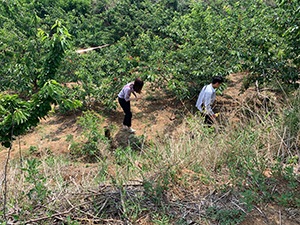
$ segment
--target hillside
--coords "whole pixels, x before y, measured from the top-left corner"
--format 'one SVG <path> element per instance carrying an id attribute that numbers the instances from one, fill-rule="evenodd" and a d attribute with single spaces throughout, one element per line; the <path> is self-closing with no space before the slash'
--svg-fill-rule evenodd
<path id="1" fill-rule="evenodd" d="M 0 6 L 0 224 L 222 224 L 300 224 L 300 217 L 300 162 L 299 158 L 300 134 L 300 9 L 300 0 L 224 0 L 220 1 L 126 0 L 60 0 L 56 1 L 40 0 L 1 0 Z M 138 77 L 144 80 L 143 99 L 132 103 L 133 127 L 137 132 L 131 135 L 121 130 L 123 113 L 116 100 L 117 94 L 123 86 Z M 216 76 L 221 76 L 225 80 L 220 87 L 214 109 L 219 114 L 213 127 L 207 127 L 194 106 L 201 88 Z"/>
<path id="2" fill-rule="evenodd" d="M 230 190 L 222 193 L 218 187 L 231 182 L 228 169 L 220 170 L 214 165 L 202 166 L 208 170 L 197 171 L 184 163 L 180 166 L 182 162 L 169 158 L 167 162 L 158 160 L 156 165 L 151 165 L 151 143 L 164 151 L 169 151 L 162 147 L 168 138 L 174 141 L 171 144 L 178 155 L 183 150 L 185 142 L 192 146 L 194 141 L 191 132 L 196 127 L 188 128 L 185 120 L 195 113 L 193 105 L 181 102 L 175 107 L 176 99 L 158 90 L 151 91 L 147 84 L 143 93 L 144 99 L 132 104 L 134 126 L 137 130 L 136 137 L 145 137 L 142 142 L 146 145 L 139 150 L 137 155 L 132 152 L 127 153 L 129 158 L 117 154 L 117 147 L 131 145 L 128 141 L 132 140 L 132 136 L 120 129 L 123 117 L 120 107 L 115 111 L 101 111 L 101 106 L 93 106 L 94 110 L 102 113 L 100 117 L 104 119 L 102 126 L 114 125 L 111 146 L 108 150 L 104 144 L 101 152 L 106 161 L 87 162 L 84 157 L 75 155 L 70 153 L 70 136 L 75 141 L 82 137 L 82 128 L 76 123 L 77 117 L 83 114 L 79 111 L 63 115 L 56 113 L 40 123 L 40 125 L 15 141 L 11 157 L 9 175 L 9 192 L 15 192 L 10 188 L 23 189 L 23 183 L 13 179 L 14 174 L 18 173 L 20 149 L 23 157 L 23 166 L 27 157 L 41 159 L 47 182 L 42 183 L 54 193 L 53 199 L 63 198 L 65 203 L 57 205 L 56 216 L 52 217 L 51 224 L 62 224 L 65 214 L 80 224 L 175 224 L 175 221 L 184 221 L 188 224 L 210 224 L 227 223 L 247 225 L 252 224 L 300 224 L 300 208 L 284 207 L 272 202 L 257 204 L 249 212 L 237 192 Z M 226 121 L 227 126 L 231 129 L 236 129 L 243 124 L 245 118 L 241 117 L 241 110 L 245 107 L 263 107 L 261 98 L 254 87 L 239 95 L 244 73 L 230 75 L 227 88 L 221 96 L 217 96 L 215 111 L 222 113 L 218 119 L 220 123 L 219 129 L 223 130 L 222 120 Z M 139 173 L 131 172 L 119 181 L 118 178 L 127 167 L 127 163 L 133 163 L 134 168 L 145 170 L 144 179 Z M 161 183 L 162 196 L 158 195 L 159 182 L 165 182 L 162 177 L 164 173 L 168 174 L 168 167 L 177 172 L 172 175 L 172 181 L 167 182 L 166 187 Z M 2 148 L 0 153 L 1 165 L 5 163 L 7 150 Z M 34 221 L 38 223 L 44 220 L 40 215 L 33 218 L 27 216 L 27 221 Z M 143 195 L 142 199 L 137 195 L 142 189 L 152 193 L 152 197 Z M 97 202 L 98 207 L 102 207 L 98 213 L 94 212 L 92 199 Z M 264 172 L 267 179 L 273 176 L 268 167 Z M 152 188 L 145 186 L 146 181 L 157 182 Z M 97 217 L 102 210 L 108 213 L 105 217 Z M 169 204 L 168 209 L 162 209 L 160 204 Z M 119 214 L 123 211 L 129 215 L 125 218 Z M 259 93 L 263 95 L 268 94 L 270 99 L 275 96 L 270 93 Z M 76 207 L 81 207 L 83 213 L 79 213 Z M 283 187 L 279 185 L 276 191 L 280 192 Z M 124 187 L 124 196 L 120 191 L 120 187 Z M 296 175 L 300 173 L 299 169 L 295 168 Z M 107 203 L 108 199 L 113 199 L 113 203 Z M 145 208 L 141 209 L 133 207 L 134 205 Z M 37 204 L 36 209 L 43 211 Z M 219 153 L 214 156 L 224 157 Z M 207 136 L 208 140 L 215 137 Z M 206 154 L 201 157 L 210 157 Z M 214 161 L 223 160 L 214 158 Z M 7 213 L 11 216 L 12 210 Z M 196 147 L 195 151 L 201 151 Z M 151 199 L 155 195 L 157 199 Z M 124 199 L 129 202 L 124 203 Z M 26 204 L 27 200 L 22 203 Z"/>
<path id="3" fill-rule="evenodd" d="M 186 116 L 196 113 L 196 109 L 193 104 L 197 99 L 198 96 L 194 96 L 192 103 L 179 101 L 176 107 L 177 98 L 167 94 L 162 90 L 150 89 L 146 84 L 142 94 L 143 98 L 141 101 L 131 103 L 133 115 L 132 123 L 136 131 L 135 135 L 138 136 L 144 135 L 149 140 L 154 140 L 168 134 L 172 135 L 174 131 L 178 128 Z M 74 140 L 79 139 L 82 131 L 80 127 L 76 122 L 77 118 L 82 115 L 81 111 L 71 112 L 64 114 L 60 113 L 56 113 L 48 118 L 41 121 L 40 125 L 19 138 L 13 144 L 12 158 L 19 158 L 19 149 L 27 154 L 30 148 L 36 149 L 33 154 L 38 156 L 48 151 L 56 155 L 64 154 L 68 155 L 70 143 L 66 141 L 68 136 L 73 135 Z M 216 103 L 214 107 L 216 112 L 221 112 L 220 117 L 228 118 L 232 121 L 238 123 L 239 119 L 236 115 L 236 113 L 246 99 L 251 98 L 256 94 L 254 88 L 250 88 L 244 94 L 239 94 L 242 86 L 242 80 L 245 75 L 243 72 L 236 74 L 232 74 L 227 88 L 224 92 L 222 96 L 217 96 Z M 101 106 L 93 105 L 92 109 L 99 113 L 105 122 L 100 126 L 105 127 L 111 125 L 115 127 L 113 130 L 113 141 L 117 146 L 127 144 L 129 134 L 121 130 L 124 114 L 120 106 L 114 111 L 107 110 L 103 111 Z M 7 152 L 3 146 L 0 157 L 3 161 Z"/>

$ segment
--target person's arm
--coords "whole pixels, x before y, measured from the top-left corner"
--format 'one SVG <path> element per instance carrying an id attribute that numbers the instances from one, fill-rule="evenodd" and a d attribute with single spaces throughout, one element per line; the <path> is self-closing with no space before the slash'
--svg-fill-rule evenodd
<path id="1" fill-rule="evenodd" d="M 132 90 L 129 88 L 127 88 L 123 91 L 125 91 L 125 99 L 124 97 L 125 101 L 130 101 L 137 100 L 141 99 L 141 97 L 137 97 L 135 93 L 130 91 Z M 135 96 L 135 98 L 130 98 L 131 93 L 133 93 Z"/>
<path id="2" fill-rule="evenodd" d="M 136 92 L 132 92 L 132 93 L 135 97 L 136 98 L 129 98 L 129 101 L 136 100 L 142 99 L 140 98 L 142 97 L 137 97 L 138 96 L 134 93 Z"/>
<path id="3" fill-rule="evenodd" d="M 138 100 L 142 98 L 140 97 L 137 97 L 133 98 L 129 98 L 128 101 Z"/>

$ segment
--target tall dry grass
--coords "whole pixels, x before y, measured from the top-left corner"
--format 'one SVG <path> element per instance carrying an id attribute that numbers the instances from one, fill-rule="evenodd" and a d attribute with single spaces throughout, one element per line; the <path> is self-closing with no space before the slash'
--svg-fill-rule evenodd
<path id="1" fill-rule="evenodd" d="M 38 166 L 39 174 L 46 179 L 40 182 L 49 192 L 43 201 L 39 200 L 34 194 L 29 199 L 27 195 L 36 184 L 27 181 L 28 172 L 22 171 L 17 161 L 11 161 L 8 173 L 8 192 L 4 194 L 3 183 L 4 173 L 0 171 L 0 201 L 3 205 L 3 196 L 7 195 L 9 201 L 6 207 L 6 213 L 11 223 L 18 221 L 30 221 L 34 218 L 41 218 L 50 213 L 58 216 L 40 220 L 50 222 L 56 221 L 67 221 L 67 214 L 73 213 L 75 218 L 82 218 L 88 215 L 96 221 L 115 220 L 119 222 L 125 219 L 121 215 L 125 213 L 127 221 L 135 215 L 133 221 L 141 217 L 146 210 L 150 216 L 153 209 L 155 212 L 166 213 L 166 209 L 161 211 L 160 204 L 171 204 L 174 193 L 182 187 L 182 198 L 195 203 L 200 199 L 191 199 L 192 193 L 188 193 L 188 188 L 192 183 L 200 186 L 204 182 L 207 186 L 215 187 L 217 183 L 214 178 L 224 177 L 220 183 L 229 183 L 230 166 L 240 163 L 256 162 L 255 169 L 263 174 L 266 169 L 271 168 L 279 157 L 283 167 L 295 156 L 299 157 L 298 142 L 298 132 L 292 131 L 281 108 L 275 108 L 267 112 L 261 108 L 251 108 L 247 104 L 240 106 L 234 113 L 240 122 L 232 121 L 224 112 L 213 128 L 207 128 L 199 115 L 186 117 L 181 124 L 172 135 L 161 135 L 161 138 L 146 143 L 144 138 L 139 152 L 130 148 L 121 148 L 118 153 L 109 151 L 106 143 L 99 143 L 102 158 L 98 163 L 82 165 L 72 161 L 73 157 L 68 158 L 51 156 L 43 153 Z M 295 160 L 295 173 L 299 173 L 299 160 Z M 200 177 L 197 181 L 191 179 L 190 174 Z M 109 212 L 109 206 L 114 214 L 106 214 L 104 208 Z M 296 121 L 299 115 L 294 112 L 294 117 L 292 121 Z M 199 209 L 199 214 L 204 215 L 205 211 Z M 85 204 L 85 208 L 80 208 L 80 204 Z M 25 162 L 22 167 L 29 168 Z M 211 205 L 207 204 L 204 208 L 208 209 Z M 96 203 L 90 199 L 97 199 Z M 111 199 L 110 205 L 107 199 Z"/>

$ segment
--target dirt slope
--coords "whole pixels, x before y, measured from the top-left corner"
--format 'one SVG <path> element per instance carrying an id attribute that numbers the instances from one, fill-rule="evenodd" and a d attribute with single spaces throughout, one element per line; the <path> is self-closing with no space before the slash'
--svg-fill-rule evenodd
<path id="1" fill-rule="evenodd" d="M 190 102 L 183 102 L 179 101 L 176 108 L 177 99 L 158 90 L 151 91 L 146 84 L 142 94 L 143 99 L 139 101 L 130 103 L 133 115 L 132 122 L 132 127 L 138 131 L 134 134 L 138 136 L 143 135 L 149 140 L 158 138 L 166 134 L 171 134 L 182 121 L 182 116 L 189 114 L 194 114 L 197 110 L 194 106 L 197 96 Z M 78 140 L 80 137 L 81 130 L 76 122 L 76 118 L 82 114 L 80 112 L 64 114 L 56 113 L 48 118 L 40 122 L 40 125 L 30 131 L 25 135 L 17 138 L 13 145 L 13 149 L 11 153 L 11 158 L 15 159 L 19 158 L 19 153 L 21 148 L 22 154 L 29 154 L 29 150 L 37 156 L 44 153 L 57 155 L 68 154 L 70 143 L 66 141 L 68 137 L 73 136 L 73 140 Z M 224 92 L 222 96 L 217 96 L 214 108 L 214 112 L 220 112 L 220 120 L 224 119 L 228 119 L 233 122 L 238 122 L 239 120 L 235 113 L 241 106 L 246 99 L 256 94 L 255 88 L 249 88 L 244 94 L 239 94 L 242 84 L 242 80 L 246 73 L 238 73 L 236 74 L 231 74 L 229 78 L 228 87 Z M 103 127 L 110 125 L 115 125 L 117 129 L 113 135 L 114 142 L 117 144 L 127 143 L 129 134 L 121 130 L 124 114 L 120 106 L 114 111 L 104 111 L 100 106 L 94 106 L 95 110 L 102 113 L 104 121 Z M 7 156 L 7 150 L 3 146 L 0 150 L 0 165 L 4 165 L 4 161 Z"/>
<path id="2" fill-rule="evenodd" d="M 144 99 L 137 102 L 132 102 L 132 110 L 133 114 L 132 127 L 137 130 L 136 136 L 144 135 L 149 139 L 155 139 L 168 133 L 171 134 L 181 122 L 181 115 L 189 113 L 195 113 L 192 103 L 186 103 L 180 102 L 175 110 L 176 99 L 160 91 L 151 92 L 146 86 L 144 92 Z M 80 112 L 64 115 L 57 113 L 50 117 L 41 121 L 40 125 L 21 137 L 14 141 L 11 156 L 13 160 L 19 160 L 19 149 L 23 155 L 32 154 L 38 157 L 43 154 L 50 155 L 69 155 L 70 142 L 65 141 L 72 135 L 74 140 L 78 139 L 81 133 L 81 129 L 76 123 L 76 118 L 82 114 Z M 229 77 L 228 89 L 224 91 L 223 96 L 217 96 L 216 103 L 214 107 L 214 112 L 220 112 L 222 117 L 228 118 L 233 122 L 238 122 L 241 118 L 236 117 L 234 112 L 240 107 L 246 99 L 257 94 L 255 88 L 251 88 L 239 96 L 239 91 L 241 88 L 243 77 L 247 74 L 243 73 L 233 74 Z M 258 210 L 254 211 L 249 217 L 240 224 L 244 225 L 257 224 L 283 224 L 282 221 L 286 224 L 298 224 L 293 218 L 289 218 L 290 214 L 285 212 L 287 209 L 269 205 L 263 213 Z M 113 135 L 114 142 L 118 144 L 127 143 L 129 134 L 121 130 L 121 126 L 123 119 L 123 113 L 120 106 L 115 112 L 104 111 L 104 122 L 103 127 L 110 125 L 114 125 L 118 128 Z M 0 167 L 4 166 L 8 149 L 0 148 Z M 72 167 L 68 168 L 66 177 L 69 177 L 75 173 L 81 174 L 80 166 L 76 168 Z M 101 111 L 101 107 L 95 107 L 96 110 Z M 82 164 L 82 168 L 86 169 Z"/>

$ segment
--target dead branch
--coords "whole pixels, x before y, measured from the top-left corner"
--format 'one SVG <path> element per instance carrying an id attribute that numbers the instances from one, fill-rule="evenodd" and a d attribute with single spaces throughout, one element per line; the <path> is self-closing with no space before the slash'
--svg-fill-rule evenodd
<path id="1" fill-rule="evenodd" d="M 56 213 L 50 216 L 46 216 L 38 218 L 31 220 L 26 221 L 25 224 L 32 223 L 44 220 L 46 220 L 50 219 L 54 217 L 61 216 L 67 214 L 68 214 L 73 210 L 77 208 L 75 207 L 79 207 L 93 202 L 94 201 L 91 201 L 87 202 L 80 204 L 76 206 L 71 207 L 69 210 L 59 213 Z M 18 223 L 16 224 L 20 224 L 22 223 Z"/>

